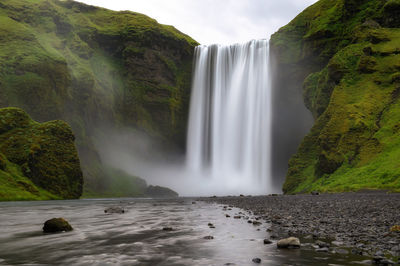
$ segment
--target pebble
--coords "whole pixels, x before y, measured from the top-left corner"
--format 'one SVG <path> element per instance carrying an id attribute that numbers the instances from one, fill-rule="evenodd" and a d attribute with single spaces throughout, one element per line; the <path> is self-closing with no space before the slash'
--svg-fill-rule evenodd
<path id="1" fill-rule="evenodd" d="M 272 241 L 268 239 L 264 239 L 263 243 L 264 241 L 264 244 L 272 244 L 273 242 Z"/>
<path id="2" fill-rule="evenodd" d="M 210 200 L 230 207 L 234 206 L 243 210 L 250 210 L 255 217 L 260 217 L 266 222 L 271 223 L 271 227 L 267 229 L 273 240 L 273 236 L 284 238 L 290 235 L 299 236 L 304 236 L 308 239 L 332 239 L 331 246 L 348 247 L 351 252 L 358 255 L 367 255 L 373 258 L 377 249 L 386 254 L 399 255 L 400 233 L 389 230 L 400 223 L 400 212 L 396 211 L 400 209 L 400 193 L 370 192 L 354 193 L 321 194 L 317 196 L 307 195 L 291 195 L 240 197 L 221 197 Z M 234 218 L 239 219 L 246 215 L 239 215 Z"/>
<path id="3" fill-rule="evenodd" d="M 290 237 L 288 238 L 279 240 L 277 243 L 277 247 L 280 248 L 300 248 L 300 240 L 298 238 L 294 237 Z"/>

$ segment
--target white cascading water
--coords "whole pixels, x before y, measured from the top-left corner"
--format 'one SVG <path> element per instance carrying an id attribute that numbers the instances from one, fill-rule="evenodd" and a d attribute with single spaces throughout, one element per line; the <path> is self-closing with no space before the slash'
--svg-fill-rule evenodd
<path id="1" fill-rule="evenodd" d="M 190 108 L 187 144 L 187 166 L 190 171 L 205 176 L 204 181 L 219 187 L 219 191 L 226 193 L 267 193 L 273 191 L 270 187 L 270 132 L 271 110 L 271 94 L 269 74 L 269 49 L 267 40 L 254 40 L 247 43 L 225 46 L 221 45 L 199 46 L 195 48 L 194 63 L 194 72 Z"/>

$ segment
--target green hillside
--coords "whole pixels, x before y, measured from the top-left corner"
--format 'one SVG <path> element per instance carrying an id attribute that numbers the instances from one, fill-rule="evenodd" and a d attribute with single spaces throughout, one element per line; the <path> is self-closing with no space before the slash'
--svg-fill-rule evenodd
<path id="1" fill-rule="evenodd" d="M 295 19 L 272 36 L 271 41 L 271 48 L 279 69 L 287 69 L 290 77 L 297 82 L 299 89 L 303 90 L 304 102 L 315 118 L 315 123 L 308 135 L 303 140 L 296 154 L 291 158 L 285 183 L 283 189 L 284 193 L 300 193 L 315 190 L 327 192 L 352 191 L 362 189 L 386 189 L 394 191 L 400 191 L 400 33 L 400 2 L 396 0 L 370 0 L 366 1 L 354 0 L 341 0 L 337 1 L 321 0 L 298 15 Z"/>
<path id="2" fill-rule="evenodd" d="M 40 122 L 57 119 L 65 120 L 70 124 L 75 135 L 85 181 L 84 193 L 100 195 L 109 192 L 107 187 L 115 175 L 104 166 L 94 145 L 94 136 L 98 127 L 117 128 L 127 127 L 136 129 L 179 149 L 183 149 L 190 89 L 191 67 L 193 48 L 197 43 L 171 26 L 162 25 L 147 16 L 132 12 L 116 12 L 71 1 L 47 0 L 1 0 L 0 5 L 0 107 L 14 106 L 22 108 L 34 119 Z"/>

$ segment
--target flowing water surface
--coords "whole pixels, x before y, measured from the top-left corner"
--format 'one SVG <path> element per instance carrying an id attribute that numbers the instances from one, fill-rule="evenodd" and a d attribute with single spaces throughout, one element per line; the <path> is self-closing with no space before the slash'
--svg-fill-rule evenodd
<path id="1" fill-rule="evenodd" d="M 222 205 L 214 204 L 188 199 L 164 200 L 138 199 L 104 199 L 98 200 L 49 201 L 41 202 L 10 202 L 0 203 L 0 265 L 14 265 L 18 264 L 33 265 L 351 265 L 355 263 L 351 257 L 316 253 L 310 248 L 303 247 L 299 250 L 277 250 L 276 244 L 264 245 L 262 240 L 269 237 L 266 231 L 269 225 L 265 223 L 258 226 L 250 224 L 244 219 L 233 219 L 234 215 L 240 213 L 241 209 L 231 208 L 223 209 Z M 43 234 L 42 229 L 44 221 L 55 217 L 64 217 L 74 227 L 74 231 L 54 234 Z M 114 206 L 122 207 L 127 211 L 123 214 L 105 214 L 104 209 Z M 253 264 L 252 259 L 257 257 L 262 260 L 261 264 Z M 164 231 L 163 227 L 172 227 L 174 231 Z M 204 239 L 205 236 L 214 236 L 211 240 Z M 212 223 L 216 228 L 210 228 L 207 223 Z M 250 219 L 255 218 L 249 215 Z"/>

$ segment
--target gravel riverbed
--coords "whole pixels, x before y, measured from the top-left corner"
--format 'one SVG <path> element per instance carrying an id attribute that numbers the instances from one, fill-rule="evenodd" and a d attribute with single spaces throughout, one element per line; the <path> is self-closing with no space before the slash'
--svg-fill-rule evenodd
<path id="1" fill-rule="evenodd" d="M 400 229 L 395 225 L 400 225 L 400 193 L 389 194 L 384 192 L 367 192 L 363 193 L 351 193 L 308 195 L 282 195 L 227 197 L 215 197 L 202 199 L 208 201 L 217 202 L 226 206 L 233 206 L 246 210 L 248 215 L 242 217 L 248 219 L 256 218 L 265 224 L 271 239 L 284 238 L 290 236 L 297 236 L 310 245 L 314 246 L 317 251 L 330 252 L 346 252 L 371 257 L 379 264 L 388 258 L 394 261 L 398 261 L 400 254 Z"/>

